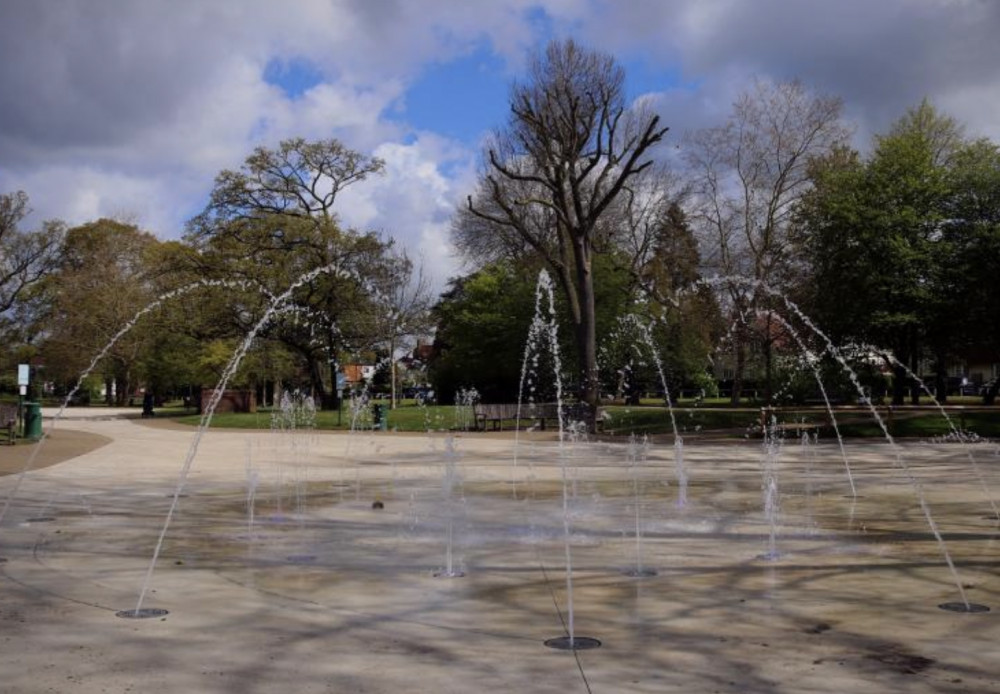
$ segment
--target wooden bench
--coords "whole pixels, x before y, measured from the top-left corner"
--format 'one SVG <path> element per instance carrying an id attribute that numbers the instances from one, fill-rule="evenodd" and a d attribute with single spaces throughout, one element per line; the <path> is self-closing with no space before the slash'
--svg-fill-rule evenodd
<path id="1" fill-rule="evenodd" d="M 477 429 L 485 430 L 487 423 L 492 423 L 493 430 L 498 430 L 502 429 L 502 421 L 516 419 L 518 412 L 518 406 L 515 404 L 487 404 L 479 403 L 474 406 L 474 413 Z"/>
<path id="2" fill-rule="evenodd" d="M 805 433 L 817 433 L 820 428 L 819 424 L 811 422 L 787 422 L 785 423 L 780 423 L 775 426 L 769 426 L 768 429 L 784 433 L 790 432 L 798 437 Z"/>
<path id="3" fill-rule="evenodd" d="M 16 437 L 16 431 L 18 416 L 18 408 L 14 405 L 0 405 L 0 431 L 6 431 L 6 435 L 7 441 L 10 445 L 14 445 Z"/>
<path id="4" fill-rule="evenodd" d="M 488 422 L 494 431 L 502 429 L 504 421 L 517 420 L 536 423 L 539 428 L 544 431 L 548 422 L 552 422 L 558 425 L 559 417 L 559 406 L 555 403 L 521 404 L 519 413 L 517 403 L 506 403 L 502 404 L 477 404 L 473 407 L 477 429 L 485 430 Z M 584 419 L 586 405 L 574 404 L 567 404 L 562 407 L 563 422 L 575 421 Z M 598 414 L 600 424 L 601 410 Z"/>

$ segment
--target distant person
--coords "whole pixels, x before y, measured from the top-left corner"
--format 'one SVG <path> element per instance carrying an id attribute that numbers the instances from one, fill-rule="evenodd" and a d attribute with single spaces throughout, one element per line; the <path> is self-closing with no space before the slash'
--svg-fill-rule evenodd
<path id="1" fill-rule="evenodd" d="M 154 398 L 152 392 L 148 391 L 144 395 L 142 409 L 142 417 L 145 418 L 154 416 L 153 406 L 154 408 Z"/>

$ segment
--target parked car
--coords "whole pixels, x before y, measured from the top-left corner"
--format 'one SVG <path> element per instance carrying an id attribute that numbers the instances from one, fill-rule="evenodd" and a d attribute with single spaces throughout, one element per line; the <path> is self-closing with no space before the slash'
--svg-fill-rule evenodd
<path id="1" fill-rule="evenodd" d="M 978 395 L 984 396 L 993 388 L 995 384 L 997 379 L 995 378 L 990 380 L 983 383 L 979 388 Z"/>

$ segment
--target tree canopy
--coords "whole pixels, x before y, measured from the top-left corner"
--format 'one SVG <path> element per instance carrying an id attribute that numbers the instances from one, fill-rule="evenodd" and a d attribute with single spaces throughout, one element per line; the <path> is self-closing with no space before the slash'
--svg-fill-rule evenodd
<path id="1" fill-rule="evenodd" d="M 1000 166 L 996 145 L 983 141 L 968 141 L 954 120 L 939 113 L 926 100 L 899 119 L 886 135 L 878 136 L 869 158 L 843 149 L 815 164 L 815 187 L 800 210 L 811 273 L 813 304 L 819 321 L 841 342 L 852 341 L 879 346 L 896 370 L 894 401 L 902 404 L 908 371 L 918 374 L 921 360 L 928 352 L 937 363 L 938 391 L 944 393 L 945 363 L 961 346 L 979 345 L 997 355 L 994 325 L 998 314 L 995 283 L 983 273 L 997 266 L 998 200 L 995 187 Z M 920 395 L 914 383 L 912 397 Z"/>

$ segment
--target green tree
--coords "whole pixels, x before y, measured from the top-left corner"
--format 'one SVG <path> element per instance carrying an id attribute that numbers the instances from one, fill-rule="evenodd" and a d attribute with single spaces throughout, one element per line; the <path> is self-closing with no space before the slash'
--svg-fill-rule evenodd
<path id="1" fill-rule="evenodd" d="M 429 365 L 428 375 L 440 400 L 449 403 L 459 389 L 476 388 L 484 402 L 514 402 L 518 396 L 524 346 L 532 318 L 536 273 L 521 271 L 510 263 L 490 265 L 464 278 L 452 280 L 451 285 L 431 312 L 437 326 L 435 337 L 435 356 Z"/>
<path id="2" fill-rule="evenodd" d="M 928 353 L 935 358 L 939 396 L 944 397 L 945 362 L 972 336 L 985 333 L 975 327 L 997 302 L 982 271 L 997 261 L 990 253 L 997 215 L 995 185 L 996 149 L 985 142 L 968 143 L 956 121 L 937 112 L 926 100 L 895 123 L 888 134 L 876 137 L 874 150 L 867 161 L 844 149 L 816 165 L 813 174 L 815 186 L 800 210 L 813 284 L 812 303 L 821 321 L 839 342 L 856 341 L 882 347 L 894 371 L 893 402 L 903 404 L 908 370 L 918 373 L 920 360 Z M 919 389 L 913 384 L 911 399 L 919 398 Z"/>
<path id="3" fill-rule="evenodd" d="M 135 316 L 157 297 L 155 278 L 159 270 L 148 261 L 158 242 L 154 236 L 132 225 L 108 219 L 100 219 L 68 230 L 57 270 L 44 281 L 45 308 L 39 317 L 46 378 L 72 385 L 87 366 Z M 124 404 L 139 383 L 138 368 L 145 353 L 155 341 L 155 331 L 142 324 L 122 336 L 109 348 L 99 368 L 105 379 L 107 398 L 111 401 L 113 391 L 116 404 Z"/>
<path id="4" fill-rule="evenodd" d="M 688 224 L 686 215 L 674 198 L 662 190 L 646 196 L 643 202 L 629 205 L 627 245 L 620 262 L 628 261 L 630 286 L 621 290 L 628 298 L 628 306 L 619 306 L 617 316 L 630 312 L 643 325 L 650 326 L 648 338 L 628 319 L 607 335 L 604 350 L 611 373 L 606 374 L 605 389 L 618 390 L 612 381 L 620 380 L 630 385 L 629 398 L 635 403 L 641 391 L 662 391 L 660 376 L 653 367 L 651 349 L 655 351 L 671 394 L 676 395 L 684 387 L 706 387 L 710 351 L 721 331 L 717 304 L 710 288 L 698 286 L 700 259 L 697 240 Z M 627 369 L 631 378 L 618 379 Z M 648 339 L 652 339 L 652 345 L 643 344 Z"/>
<path id="5" fill-rule="evenodd" d="M 334 210 L 337 195 L 345 188 L 383 170 L 382 161 L 351 151 L 334 139 L 310 143 L 299 138 L 283 141 L 277 149 L 257 148 L 238 171 L 223 171 L 217 176 L 208 208 L 189 223 L 186 240 L 198 251 L 189 257 L 193 270 L 210 277 L 248 282 L 247 291 L 236 293 L 229 302 L 230 329 L 242 335 L 261 318 L 270 298 L 279 294 L 313 270 L 332 267 L 334 271 L 318 275 L 298 288 L 285 310 L 264 331 L 263 338 L 276 340 L 303 359 L 314 392 L 325 407 L 337 407 L 335 377 L 340 353 L 370 346 L 378 339 L 376 326 L 366 319 L 375 313 L 365 307 L 379 300 L 374 282 L 365 279 L 385 276 L 391 245 L 371 233 L 364 234 L 340 228 Z"/>
<path id="6" fill-rule="evenodd" d="M 945 213 L 947 221 L 942 236 L 952 250 L 943 269 L 939 292 L 938 317 L 952 332 L 948 343 L 989 358 L 994 363 L 1000 363 L 1000 294 L 996 289 L 997 279 L 1000 275 L 1000 147 L 988 140 L 980 139 L 961 147 L 951 161 L 949 183 L 951 191 Z M 994 404 L 1000 386 L 1000 379 L 994 379 L 992 388 L 983 394 L 986 404 Z"/>

